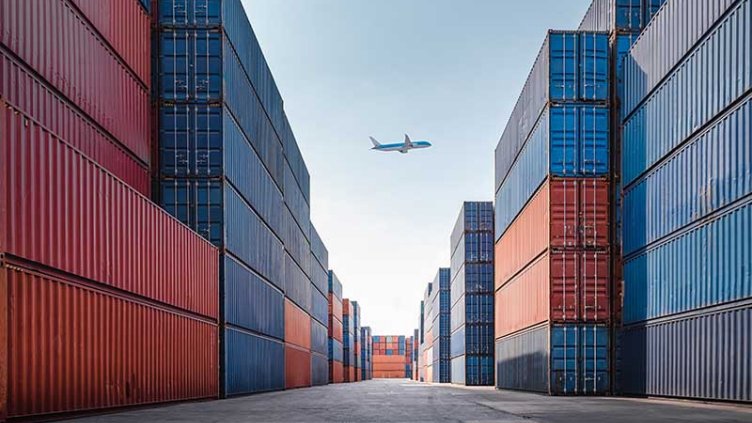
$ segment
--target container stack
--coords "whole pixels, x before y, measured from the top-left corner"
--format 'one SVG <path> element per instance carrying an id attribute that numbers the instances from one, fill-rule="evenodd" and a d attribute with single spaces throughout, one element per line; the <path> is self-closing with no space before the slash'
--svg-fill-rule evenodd
<path id="1" fill-rule="evenodd" d="M 157 2 L 155 39 L 157 63 L 156 81 L 158 132 L 157 198 L 164 208 L 220 248 L 222 306 L 221 327 L 221 395 L 227 396 L 282 389 L 286 386 L 305 384 L 305 380 L 286 380 L 285 358 L 290 358 L 292 365 L 310 368 L 310 320 L 309 316 L 310 286 L 305 274 L 311 261 L 302 256 L 311 254 L 303 231 L 297 230 L 293 218 L 302 226 L 307 225 L 307 208 L 302 198 L 308 194 L 305 168 L 292 146 L 294 142 L 282 106 L 282 101 L 240 0 L 210 0 L 206 2 L 175 0 Z M 304 328 L 293 328 L 285 324 L 286 316 Z M 296 337 L 285 342 L 285 335 Z M 296 189 L 298 182 L 306 189 Z"/>
<path id="2" fill-rule="evenodd" d="M 464 202 L 450 238 L 451 252 L 451 270 L 447 268 L 447 278 L 451 278 L 451 286 L 447 280 L 447 289 L 450 293 L 451 315 L 451 333 L 450 350 L 451 361 L 450 378 L 452 383 L 473 386 L 494 385 L 494 291 L 493 280 L 494 258 L 493 232 L 494 216 L 492 202 Z"/>
<path id="3" fill-rule="evenodd" d="M 329 373 L 329 383 L 344 383 L 344 366 L 343 362 L 344 358 L 343 347 L 343 320 L 342 285 L 334 272 L 329 269 L 328 274 L 328 347 Z"/>
<path id="4" fill-rule="evenodd" d="M 354 334 L 354 312 L 352 304 L 350 300 L 346 298 L 343 301 L 343 312 L 342 316 L 343 326 L 343 374 L 344 382 L 354 382 L 355 367 Z"/>
<path id="5" fill-rule="evenodd" d="M 328 320 L 329 316 L 328 309 L 328 252 L 315 227 L 311 224 L 311 278 L 312 282 L 311 297 L 311 385 L 326 385 L 329 381 L 328 348 Z"/>
<path id="6" fill-rule="evenodd" d="M 568 32 L 550 31 L 496 149 L 495 284 L 496 387 L 529 390 L 562 395 L 607 393 L 610 389 L 609 348 L 610 303 L 609 196 L 610 113 L 609 38 L 607 33 L 584 31 Z"/>
<path id="7" fill-rule="evenodd" d="M 353 337 L 354 341 L 353 343 L 354 347 L 353 350 L 354 359 L 353 363 L 354 371 L 354 377 L 353 381 L 358 381 L 362 380 L 361 375 L 361 338 L 360 315 L 360 307 L 356 300 L 352 302 L 354 332 Z"/>
<path id="8" fill-rule="evenodd" d="M 0 393 L 0 420 L 15 418 L 51 419 L 69 413 L 218 396 L 218 250 L 147 199 L 150 191 L 150 53 L 148 13 L 137 0 L 105 3 L 81 0 L 10 0 L 0 3 L 4 25 L 0 35 L 0 287 L 4 312 L 0 316 L 3 338 L 0 372 Z M 117 339 L 105 339 L 104 333 L 118 333 Z M 70 381 L 87 381 L 71 390 Z M 60 40 L 73 40 L 60 49 Z"/>
<path id="9" fill-rule="evenodd" d="M 361 380 L 368 380 L 372 379 L 372 335 L 371 328 L 366 326 L 361 328 L 361 341 L 360 352 L 361 350 L 360 358 Z"/>
<path id="10" fill-rule="evenodd" d="M 419 326 L 419 330 L 418 349 L 416 353 L 417 357 L 416 359 L 417 363 L 417 381 L 425 382 L 425 364 L 424 360 L 425 338 L 425 320 L 424 316 L 425 310 L 425 302 L 421 299 L 420 305 Z"/>
<path id="11" fill-rule="evenodd" d="M 417 381 L 419 376 L 419 367 L 418 369 L 419 361 L 418 359 L 420 350 L 420 333 L 419 329 L 415 329 L 413 334 L 412 363 L 412 373 L 410 378 Z"/>
<path id="12" fill-rule="evenodd" d="M 405 378 L 406 374 L 405 369 L 407 358 L 405 347 L 406 336 L 373 336 L 373 378 Z"/>
<path id="13" fill-rule="evenodd" d="M 412 361 L 414 352 L 413 351 L 413 338 L 408 336 L 405 340 L 405 378 L 412 378 Z"/>
<path id="14" fill-rule="evenodd" d="M 424 295 L 424 300 L 422 301 L 423 309 L 423 317 L 422 324 L 424 331 L 423 341 L 421 347 L 422 376 L 421 380 L 425 382 L 433 382 L 433 348 L 434 344 L 433 333 L 434 310 L 432 298 L 433 290 L 433 283 L 428 283 Z"/>
<path id="15" fill-rule="evenodd" d="M 447 383 L 451 382 L 450 366 L 450 335 L 450 268 L 440 268 L 437 273 L 431 285 L 432 289 L 429 299 L 431 314 L 429 326 L 432 334 L 431 338 L 432 342 L 431 355 L 432 353 L 432 379 L 427 381 L 438 383 Z"/>
<path id="16" fill-rule="evenodd" d="M 624 93 L 621 105 L 622 135 L 624 291 L 623 325 L 620 329 L 621 358 L 618 364 L 620 391 L 630 394 L 679 397 L 707 400 L 751 401 L 752 359 L 752 276 L 750 272 L 752 241 L 752 174 L 750 170 L 752 143 L 752 7 L 751 0 L 699 2 L 668 0 L 636 41 L 624 61 Z M 665 34 L 682 34 L 671 38 Z"/>

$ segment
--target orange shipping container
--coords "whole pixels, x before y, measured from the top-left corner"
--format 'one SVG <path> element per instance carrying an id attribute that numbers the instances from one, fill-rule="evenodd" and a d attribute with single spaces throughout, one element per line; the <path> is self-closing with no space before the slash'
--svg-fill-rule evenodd
<path id="1" fill-rule="evenodd" d="M 499 338 L 545 321 L 560 322 L 599 322 L 608 321 L 610 308 L 608 291 L 610 279 L 609 275 L 610 257 L 608 251 L 558 251 L 544 254 L 497 291 L 495 297 L 495 337 Z"/>
<path id="2" fill-rule="evenodd" d="M 335 316 L 338 320 L 342 321 L 343 309 L 342 301 L 338 299 L 331 293 L 328 294 L 329 306 L 329 314 Z"/>
<path id="3" fill-rule="evenodd" d="M 547 249 L 584 249 L 606 249 L 609 245 L 609 184 L 607 180 L 587 178 L 553 178 L 546 181 L 496 244 L 495 249 L 495 289 L 499 288 L 505 284 L 528 264 Z"/>
<path id="4" fill-rule="evenodd" d="M 401 355 L 373 355 L 372 360 L 373 363 L 393 363 L 397 364 L 404 365 L 405 356 Z"/>
<path id="5" fill-rule="evenodd" d="M 343 363 L 335 361 L 329 361 L 330 373 L 330 383 L 343 383 L 344 379 L 344 370 Z"/>
<path id="6" fill-rule="evenodd" d="M 311 386 L 311 354 L 308 350 L 286 343 L 285 346 L 285 389 L 307 387 Z"/>
<path id="7" fill-rule="evenodd" d="M 329 338 L 333 338 L 341 343 L 343 340 L 343 326 L 342 322 L 330 316 L 329 321 L 329 329 L 328 327 L 329 333 L 328 332 Z"/>
<path id="8" fill-rule="evenodd" d="M 285 338 L 285 343 L 292 344 L 310 350 L 311 344 L 311 318 L 307 313 L 298 307 L 289 299 L 285 297 L 285 322 L 284 326 Z"/>
<path id="9" fill-rule="evenodd" d="M 381 371 L 374 369 L 373 372 L 373 378 L 377 379 L 390 378 L 405 378 L 405 373 L 404 369 L 401 371 Z"/>

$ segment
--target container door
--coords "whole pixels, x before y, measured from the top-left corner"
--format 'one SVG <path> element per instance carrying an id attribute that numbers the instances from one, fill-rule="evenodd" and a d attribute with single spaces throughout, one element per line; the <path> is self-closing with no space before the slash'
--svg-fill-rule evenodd
<path id="1" fill-rule="evenodd" d="M 609 44 L 608 35 L 599 33 L 582 33 L 579 44 L 580 50 L 579 85 L 580 87 L 579 98 L 583 100 L 596 101 L 606 101 L 609 97 L 609 73 L 610 65 Z"/>
<path id="2" fill-rule="evenodd" d="M 578 38 L 576 34 L 572 33 L 558 33 L 549 36 L 550 71 L 549 70 L 550 98 L 551 101 L 575 100 L 579 98 L 578 80 L 579 76 L 577 60 L 578 52 Z"/>

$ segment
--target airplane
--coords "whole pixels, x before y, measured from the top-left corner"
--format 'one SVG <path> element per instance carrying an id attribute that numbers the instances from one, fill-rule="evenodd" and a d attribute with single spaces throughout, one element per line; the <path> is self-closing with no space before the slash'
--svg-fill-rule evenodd
<path id="1" fill-rule="evenodd" d="M 371 150 L 383 151 L 387 152 L 398 151 L 403 154 L 407 153 L 412 149 L 418 149 L 427 148 L 432 146 L 430 142 L 424 141 L 412 141 L 406 133 L 404 143 L 386 144 L 380 144 L 374 137 L 369 137 L 372 142 L 374 146 Z"/>

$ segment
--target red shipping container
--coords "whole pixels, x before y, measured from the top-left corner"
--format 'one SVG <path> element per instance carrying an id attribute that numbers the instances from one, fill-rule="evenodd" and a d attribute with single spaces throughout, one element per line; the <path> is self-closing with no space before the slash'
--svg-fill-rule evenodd
<path id="1" fill-rule="evenodd" d="M 107 172 L 91 160 L 19 112 L 0 102 L 0 232 L 0 252 L 42 264 L 94 281 L 205 316 L 216 318 L 218 314 L 218 252 L 216 248 L 147 199 Z"/>
<path id="2" fill-rule="evenodd" d="M 14 53 L 93 119 L 101 125 L 142 161 L 148 164 L 150 159 L 150 93 L 130 72 L 76 10 L 64 0 L 5 0 L 0 3 L 0 20 L 3 24 L 3 29 L 0 33 L 0 42 Z"/>
<path id="3" fill-rule="evenodd" d="M 79 111 L 66 99 L 58 94 L 43 80 L 35 76 L 31 70 L 5 52 L 0 49 L 0 95 L 7 103 L 12 105 L 75 148 L 79 150 L 143 195 L 149 197 L 151 184 L 149 170 L 146 164 L 139 161 L 110 135 L 103 130 L 91 119 Z"/>
<path id="4" fill-rule="evenodd" d="M 344 383 L 344 367 L 342 362 L 334 361 L 329 360 L 330 374 L 330 383 Z"/>
<path id="5" fill-rule="evenodd" d="M 343 326 L 342 322 L 331 316 L 329 316 L 328 335 L 329 338 L 332 338 L 340 342 L 343 342 Z"/>
<path id="6" fill-rule="evenodd" d="M 344 366 L 344 382 L 346 383 L 350 383 L 355 382 L 355 370 L 353 366 Z"/>
<path id="7" fill-rule="evenodd" d="M 587 251 L 557 251 L 544 254 L 497 291 L 495 295 L 495 337 L 499 338 L 546 321 L 563 323 L 572 322 L 606 322 L 610 319 L 609 288 L 610 279 L 609 275 L 610 257 L 609 252 Z"/>
<path id="8" fill-rule="evenodd" d="M 285 343 L 285 389 L 305 387 L 311 387 L 311 355 L 310 351 L 291 344 Z"/>
<path id="9" fill-rule="evenodd" d="M 298 307 L 289 299 L 285 297 L 285 342 L 302 348 L 308 350 L 311 348 L 311 318 L 307 313 Z"/>
<path id="10" fill-rule="evenodd" d="M 119 57 L 143 84 L 148 88 L 151 82 L 150 31 L 150 18 L 138 0 L 70 0 L 94 27 L 98 33 L 112 48 Z"/>
<path id="11" fill-rule="evenodd" d="M 37 416 L 201 398 L 216 398 L 218 394 L 218 328 L 216 320 L 202 318 L 141 300 L 134 296 L 118 294 L 101 286 L 68 276 L 24 268 L 15 264 L 5 263 L 0 266 L 0 324 L 2 337 L 3 361 L 0 365 L 0 394 L 0 418 Z"/>
<path id="12" fill-rule="evenodd" d="M 342 301 L 338 299 L 331 293 L 329 293 L 329 314 L 335 316 L 338 320 L 342 321 L 343 312 L 343 308 Z"/>
<path id="13" fill-rule="evenodd" d="M 351 313 L 350 300 L 346 298 L 342 300 L 342 312 L 343 318 L 344 320 L 344 316 L 349 316 Z"/>
<path id="14" fill-rule="evenodd" d="M 500 288 L 533 260 L 549 248 L 560 249 L 570 248 L 579 249 L 604 249 L 609 247 L 609 207 L 609 182 L 603 179 L 581 178 L 554 178 L 546 181 L 496 244 L 495 249 L 495 288 Z"/>

